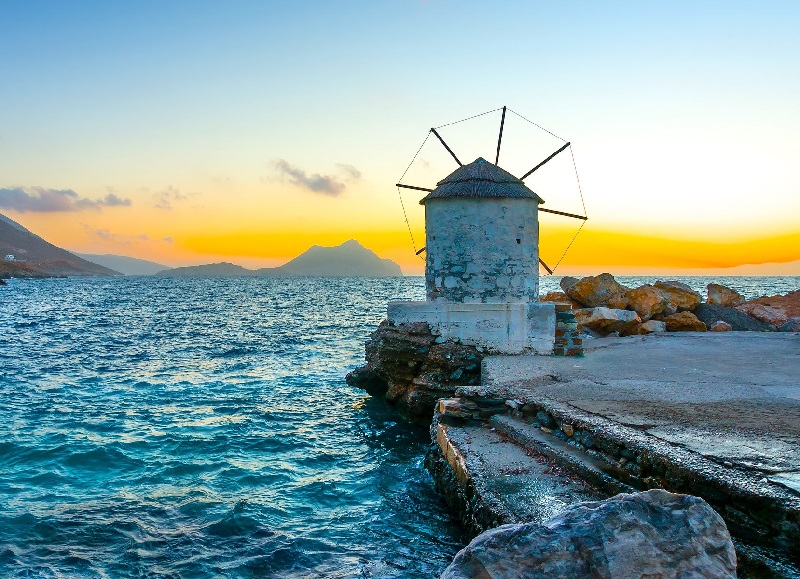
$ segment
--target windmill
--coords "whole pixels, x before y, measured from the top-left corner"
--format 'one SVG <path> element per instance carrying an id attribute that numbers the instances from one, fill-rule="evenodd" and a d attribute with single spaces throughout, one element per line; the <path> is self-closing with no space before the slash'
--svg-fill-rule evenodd
<path id="1" fill-rule="evenodd" d="M 512 113 L 539 129 L 562 142 L 561 146 L 537 163 L 520 177 L 516 178 L 519 182 L 523 182 L 556 158 L 568 150 L 571 157 L 577 186 L 583 208 L 583 215 L 539 206 L 538 211 L 566 218 L 576 219 L 582 222 L 556 264 L 552 268 L 537 255 L 538 263 L 551 275 L 561 262 L 588 219 L 583 198 L 571 143 L 504 106 L 502 108 L 493 110 L 442 126 L 457 124 L 499 111 L 502 111 L 495 155 L 494 166 L 500 169 L 499 162 L 507 111 Z M 459 168 L 465 166 L 437 129 L 442 127 L 435 127 L 430 129 L 425 139 L 406 170 L 396 185 L 400 195 L 400 189 L 412 190 L 432 193 L 435 189 L 414 184 L 408 184 L 401 182 L 411 167 L 428 139 L 432 136 L 436 138 Z M 411 229 L 401 194 L 400 199 L 405 219 L 411 233 Z M 412 244 L 416 254 L 420 255 L 427 250 L 427 245 L 417 251 L 412 234 Z M 452 176 L 449 176 L 436 184 L 440 186 Z M 540 205 L 545 202 L 539 198 Z"/>
<path id="2" fill-rule="evenodd" d="M 538 300 L 539 264 L 551 274 L 557 265 L 551 268 L 539 259 L 539 211 L 585 222 L 587 216 L 539 207 L 545 202 L 523 182 L 571 147 L 563 138 L 560 147 L 537 163 L 519 178 L 498 166 L 507 108 L 503 107 L 498 141 L 493 163 L 481 157 L 465 165 L 435 127 L 431 129 L 423 145 L 432 134 L 458 167 L 433 188 L 403 183 L 404 174 L 396 186 L 428 193 L 420 202 L 425 208 L 425 246 L 415 253 L 425 253 L 425 277 L 426 297 L 424 301 L 391 301 L 387 307 L 387 320 L 391 325 L 424 321 L 435 335 L 499 353 L 512 354 L 526 352 L 549 355 L 554 352 L 556 321 L 555 304 Z M 409 225 L 413 245 L 413 233 Z"/>

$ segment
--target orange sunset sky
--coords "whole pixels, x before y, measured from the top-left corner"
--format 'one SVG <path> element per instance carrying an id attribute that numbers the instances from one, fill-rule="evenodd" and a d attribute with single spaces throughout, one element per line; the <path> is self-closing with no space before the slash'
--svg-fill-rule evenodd
<path id="1" fill-rule="evenodd" d="M 0 95 L 0 211 L 53 243 L 77 252 L 128 255 L 173 266 L 228 261 L 249 267 L 278 266 L 313 245 L 335 245 L 352 238 L 400 264 L 406 274 L 421 274 L 425 263 L 415 255 L 396 186 L 429 129 L 492 110 L 471 121 L 442 127 L 440 132 L 465 164 L 479 156 L 494 160 L 501 106 L 513 108 L 506 121 L 499 165 L 519 176 L 562 144 L 518 115 L 572 142 L 583 202 L 569 150 L 525 181 L 552 208 L 590 217 L 558 268 L 557 274 L 632 273 L 800 275 L 800 36 L 800 5 L 790 2 L 743 3 L 680 2 L 648 7 L 626 2 L 561 4 L 529 2 L 474 3 L 429 1 L 379 3 L 144 3 L 127 6 L 77 3 L 38 11 L 34 3 L 8 3 L 0 7 L 0 18 L 10 24 L 0 68 L 5 88 Z M 456 167 L 436 139 L 428 139 L 402 182 L 431 188 Z M 551 266 L 560 261 L 580 222 L 547 214 L 541 218 L 541 256 Z M 423 192 L 401 192 L 417 249 L 424 245 Z"/>

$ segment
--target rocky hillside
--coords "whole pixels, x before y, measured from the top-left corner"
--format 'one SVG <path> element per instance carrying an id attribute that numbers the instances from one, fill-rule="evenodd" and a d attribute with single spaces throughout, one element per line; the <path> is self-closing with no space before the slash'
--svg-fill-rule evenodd
<path id="1" fill-rule="evenodd" d="M 0 262 L 0 278 L 19 277 L 33 278 L 39 277 L 102 275 L 120 275 L 116 271 L 88 261 L 52 244 L 5 216 L 0 215 Z M 13 254 L 15 261 L 8 261 L 3 258 Z"/>

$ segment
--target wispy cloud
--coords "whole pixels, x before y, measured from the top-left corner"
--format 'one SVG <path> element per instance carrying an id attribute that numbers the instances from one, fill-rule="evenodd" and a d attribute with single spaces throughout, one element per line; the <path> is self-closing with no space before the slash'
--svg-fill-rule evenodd
<path id="1" fill-rule="evenodd" d="M 93 228 L 86 224 L 82 224 L 86 231 L 92 236 L 102 240 L 124 246 L 129 246 L 134 243 L 144 242 L 157 243 L 165 243 L 172 244 L 175 240 L 171 237 L 155 238 L 145 234 L 133 235 L 129 235 L 113 233 L 108 228 L 100 229 Z"/>
<path id="2" fill-rule="evenodd" d="M 178 189 L 170 185 L 165 190 L 155 193 L 154 196 L 156 201 L 154 206 L 159 209 L 170 210 L 173 208 L 173 204 L 180 201 L 187 200 L 189 196 L 183 193 Z"/>
<path id="3" fill-rule="evenodd" d="M 112 191 L 98 199 L 92 199 L 81 197 L 74 191 L 70 189 L 61 190 L 38 187 L 25 188 L 21 187 L 0 188 L 0 207 L 22 213 L 27 212 L 70 212 L 86 210 L 99 210 L 106 207 L 131 206 L 131 199 L 122 198 Z"/>
<path id="4" fill-rule="evenodd" d="M 346 189 L 347 183 L 359 180 L 362 174 L 352 165 L 338 164 L 339 174 L 335 175 L 322 175 L 318 173 L 309 175 L 303 170 L 292 165 L 283 159 L 278 159 L 272 163 L 282 176 L 287 177 L 292 184 L 316 193 L 331 196 L 338 196 Z"/>
<path id="5" fill-rule="evenodd" d="M 361 173 L 358 169 L 351 165 L 338 163 L 336 165 L 344 175 L 346 180 L 353 181 L 358 181 L 361 177 Z"/>

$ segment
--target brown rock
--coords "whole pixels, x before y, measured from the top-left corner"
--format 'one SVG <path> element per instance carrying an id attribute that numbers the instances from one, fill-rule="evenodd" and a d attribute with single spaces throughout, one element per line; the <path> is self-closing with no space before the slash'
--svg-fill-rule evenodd
<path id="1" fill-rule="evenodd" d="M 780 325 L 783 320 L 783 312 L 759 303 L 746 303 L 737 307 L 737 310 L 758 320 L 773 326 Z"/>
<path id="2" fill-rule="evenodd" d="M 650 319 L 655 315 L 663 312 L 669 303 L 668 299 L 664 293 L 658 289 L 648 284 L 627 291 L 626 296 L 628 303 L 628 308 L 634 310 L 644 322 Z"/>
<path id="3" fill-rule="evenodd" d="M 664 321 L 650 320 L 642 323 L 637 323 L 627 327 L 623 331 L 619 332 L 621 336 L 645 335 L 653 333 L 666 332 L 666 325 Z"/>
<path id="4" fill-rule="evenodd" d="M 585 277 L 574 283 L 563 288 L 567 295 L 587 308 L 604 307 L 615 309 L 624 309 L 628 306 L 626 295 L 627 288 L 618 283 L 611 274 L 605 273 L 596 276 Z"/>
<path id="5" fill-rule="evenodd" d="M 745 303 L 745 298 L 740 294 L 732 289 L 722 285 L 714 283 L 707 284 L 707 304 L 718 305 L 726 307 L 735 307 Z"/>
<path id="6" fill-rule="evenodd" d="M 671 332 L 680 331 L 706 331 L 706 325 L 693 314 L 687 311 L 682 311 L 665 317 L 664 321 L 666 325 L 666 330 Z"/>
<path id="7" fill-rule="evenodd" d="M 654 287 L 662 291 L 669 301 L 669 306 L 664 309 L 671 310 L 670 313 L 693 310 L 702 300 L 701 295 L 682 282 L 676 281 L 662 281 L 660 280 L 655 282 Z"/>
<path id="8" fill-rule="evenodd" d="M 644 334 L 651 333 L 660 333 L 666 331 L 666 322 L 654 320 L 650 320 L 643 323 L 640 328 L 640 333 Z"/>
<path id="9" fill-rule="evenodd" d="M 617 332 L 628 335 L 629 331 L 642 321 L 635 312 L 627 310 L 598 307 L 587 309 L 578 309 L 573 312 L 578 324 L 602 335 L 607 335 L 613 332 Z"/>
<path id="10" fill-rule="evenodd" d="M 710 325 L 709 330 L 715 332 L 721 332 L 732 331 L 732 326 L 726 322 L 722 321 L 723 320 L 719 320 Z"/>
<path id="11" fill-rule="evenodd" d="M 737 307 L 737 309 L 757 319 L 774 326 L 781 326 L 793 318 L 800 317 L 800 290 L 795 290 L 785 295 L 767 296 L 757 298 L 749 301 Z"/>
<path id="12" fill-rule="evenodd" d="M 440 415 L 468 419 L 472 418 L 477 408 L 477 404 L 473 401 L 462 398 L 450 398 L 448 399 L 439 399 L 437 403 L 437 408 Z"/>
<path id="13" fill-rule="evenodd" d="M 579 281 L 579 279 L 571 276 L 565 276 L 560 280 L 559 285 L 565 292 L 567 288 L 570 287 Z"/>
<path id="14" fill-rule="evenodd" d="M 713 304 L 701 303 L 691 312 L 699 319 L 705 323 L 709 329 L 714 322 L 723 321 L 731 325 L 733 331 L 771 331 L 776 328 L 769 324 L 763 322 L 742 312 L 735 308 L 727 307 Z"/>
<path id="15" fill-rule="evenodd" d="M 626 337 L 629 336 L 641 335 L 643 333 L 641 330 L 642 323 L 636 322 L 628 325 L 619 332 L 620 336 Z"/>
<path id="16" fill-rule="evenodd" d="M 567 294 L 563 292 L 553 291 L 546 294 L 538 298 L 540 302 L 569 303 L 573 309 L 578 309 L 583 307 L 580 303 L 570 298 Z"/>

